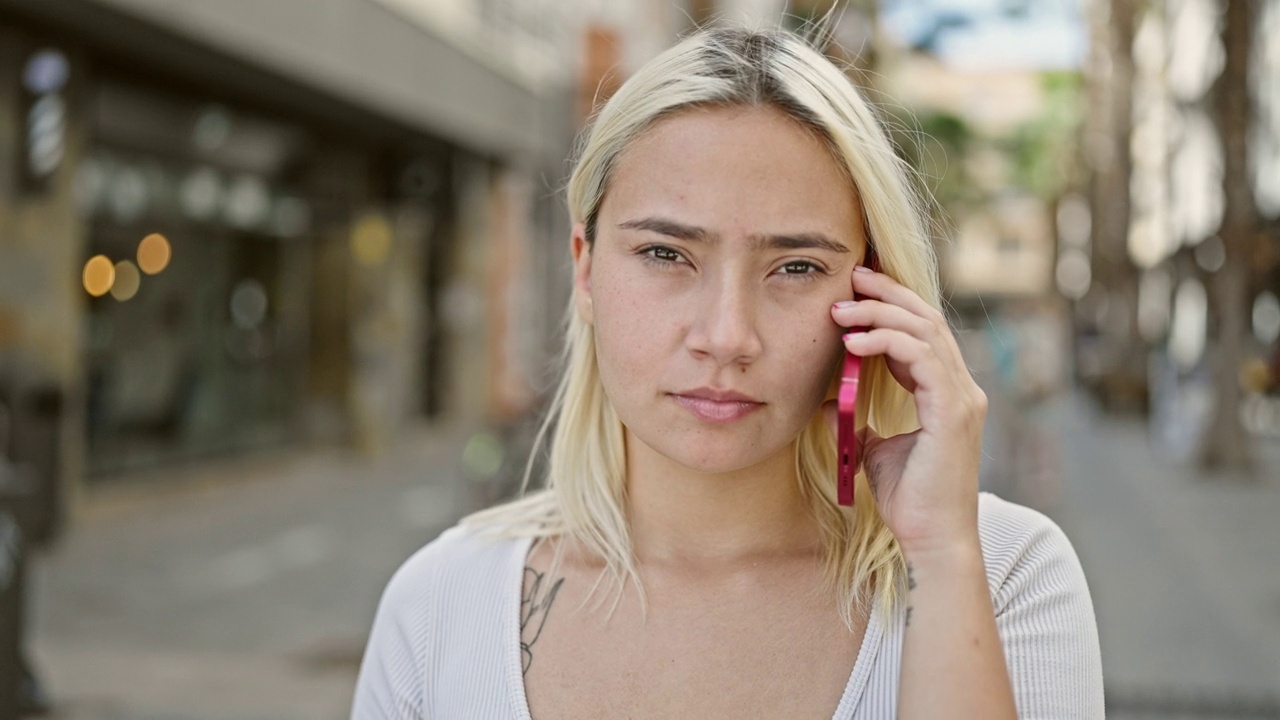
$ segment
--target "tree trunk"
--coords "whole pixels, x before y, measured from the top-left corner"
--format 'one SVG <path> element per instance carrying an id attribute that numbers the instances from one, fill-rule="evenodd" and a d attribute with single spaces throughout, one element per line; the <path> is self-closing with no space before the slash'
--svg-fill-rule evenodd
<path id="1" fill-rule="evenodd" d="M 1094 292 L 1105 294 L 1108 311 L 1101 332 L 1104 364 L 1098 388 L 1103 406 L 1109 410 L 1136 411 L 1145 407 L 1146 358 L 1136 330 L 1138 273 L 1129 255 L 1128 240 L 1131 217 L 1130 186 L 1132 167 L 1130 148 L 1133 120 L 1133 42 L 1138 16 L 1138 0 L 1094 0 L 1090 31 L 1095 43 L 1090 80 L 1090 114 L 1086 142 L 1090 150 L 1090 165 L 1093 170 L 1091 193 Z"/>
<path id="2" fill-rule="evenodd" d="M 1223 142 L 1224 196 L 1223 218 L 1219 235 L 1225 247 L 1225 264 L 1211 277 L 1208 295 L 1210 316 L 1217 331 L 1216 342 L 1211 343 L 1216 404 L 1214 418 L 1202 449 L 1201 464 L 1207 469 L 1251 473 L 1254 467 L 1249 438 L 1241 419 L 1242 390 L 1239 376 L 1246 339 L 1250 280 L 1248 266 L 1256 217 L 1247 165 L 1249 124 L 1251 115 L 1248 81 L 1253 3 L 1233 0 L 1223 0 L 1225 11 L 1222 40 L 1226 54 L 1225 67 L 1215 87 L 1215 100 L 1220 134 Z"/>

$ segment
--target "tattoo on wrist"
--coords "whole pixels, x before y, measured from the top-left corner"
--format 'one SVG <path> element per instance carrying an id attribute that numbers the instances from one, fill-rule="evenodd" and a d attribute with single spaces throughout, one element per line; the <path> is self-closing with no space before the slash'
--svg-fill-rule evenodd
<path id="1" fill-rule="evenodd" d="M 549 611 L 564 581 L 564 577 L 557 579 L 544 588 L 545 574 L 526 566 L 524 580 L 526 588 L 521 600 L 520 625 L 521 636 L 522 674 L 527 675 L 532 661 L 532 648 L 541 635 Z"/>
<path id="2" fill-rule="evenodd" d="M 907 576 L 907 589 L 909 593 L 917 588 L 917 583 L 914 577 L 914 567 L 908 562 L 906 566 Z M 913 606 L 907 606 L 905 612 L 905 621 L 904 626 L 909 627 L 911 620 L 913 610 Z"/>

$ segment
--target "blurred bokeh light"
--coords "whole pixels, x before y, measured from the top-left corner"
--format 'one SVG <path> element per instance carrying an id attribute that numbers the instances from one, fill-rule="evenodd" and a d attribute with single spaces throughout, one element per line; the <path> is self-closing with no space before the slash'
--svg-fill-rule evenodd
<path id="1" fill-rule="evenodd" d="M 115 280 L 115 266 L 105 255 L 98 255 L 89 259 L 84 266 L 82 274 L 82 281 L 85 290 L 93 297 L 100 297 L 108 293 L 111 289 Z"/>
<path id="2" fill-rule="evenodd" d="M 128 260 L 123 260 L 116 263 L 114 267 L 114 280 L 109 291 L 113 298 L 122 302 L 132 299 L 137 294 L 141 284 L 141 275 L 136 265 Z"/>
<path id="3" fill-rule="evenodd" d="M 375 266 L 385 262 L 390 252 L 393 241 L 393 231 L 386 219 L 379 214 L 370 214 L 358 221 L 353 230 L 351 238 L 351 247 L 352 253 L 359 263 L 366 266 Z"/>
<path id="4" fill-rule="evenodd" d="M 138 247 L 137 254 L 138 267 L 145 273 L 149 275 L 156 275 L 163 271 L 168 265 L 172 256 L 172 251 L 170 243 L 164 235 L 157 233 L 152 233 L 143 238 Z"/>

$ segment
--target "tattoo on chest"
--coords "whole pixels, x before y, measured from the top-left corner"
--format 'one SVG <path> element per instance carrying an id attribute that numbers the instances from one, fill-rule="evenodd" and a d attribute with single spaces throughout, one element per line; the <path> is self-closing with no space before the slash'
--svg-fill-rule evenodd
<path id="1" fill-rule="evenodd" d="M 545 574 L 526 566 L 524 573 L 524 591 L 522 596 L 520 620 L 522 664 L 522 672 L 527 676 L 532 660 L 532 649 L 542 632 L 549 611 L 564 581 L 564 577 L 549 582 Z"/>

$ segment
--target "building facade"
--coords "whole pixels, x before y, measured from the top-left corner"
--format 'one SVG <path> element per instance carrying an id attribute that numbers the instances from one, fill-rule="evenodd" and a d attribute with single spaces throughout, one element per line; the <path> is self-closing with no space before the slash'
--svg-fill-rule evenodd
<path id="1" fill-rule="evenodd" d="M 527 73 L 514 53 L 501 52 L 398 5 L 347 0 L 206 3 L 135 0 L 1 0 L 0 10 L 0 243 L 0 371 L 55 383 L 65 396 L 66 482 L 304 441 L 347 442 L 376 449 L 416 417 L 476 423 L 523 410 L 539 392 L 534 378 L 560 318 L 549 249 L 562 250 L 568 227 L 556 192 L 574 128 L 568 100 L 574 90 L 565 64 Z"/>

